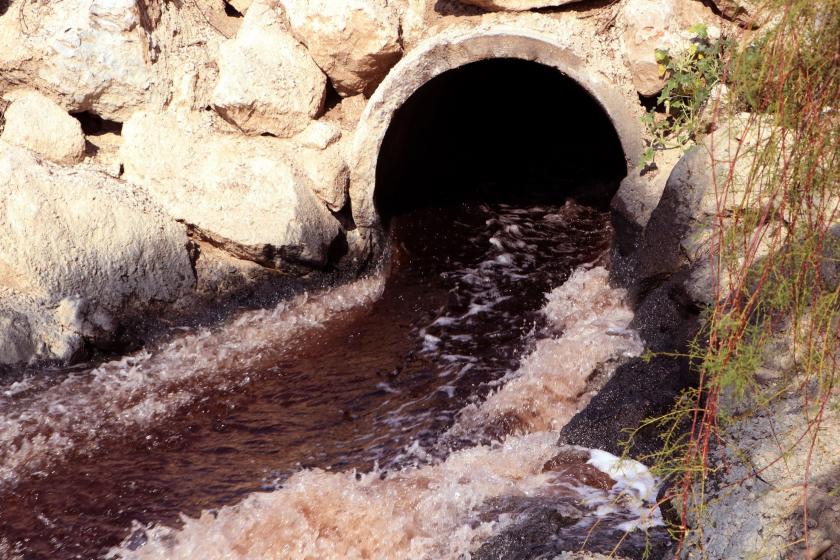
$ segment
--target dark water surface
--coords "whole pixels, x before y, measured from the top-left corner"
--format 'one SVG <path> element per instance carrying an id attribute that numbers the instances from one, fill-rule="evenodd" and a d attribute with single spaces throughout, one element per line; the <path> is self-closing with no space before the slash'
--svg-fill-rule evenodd
<path id="1" fill-rule="evenodd" d="M 0 544 L 28 559 L 97 558 L 128 536 L 132 522 L 178 524 L 179 514 L 191 515 L 236 502 L 248 493 L 273 487 L 294 471 L 309 467 L 370 470 L 375 464 L 391 468 L 417 462 L 417 447 L 441 457 L 454 442 L 440 443 L 439 438 L 466 404 L 482 398 L 504 374 L 515 368 L 521 355 L 541 327 L 539 313 L 546 292 L 562 283 L 576 267 L 602 255 L 610 239 L 607 213 L 570 202 L 563 205 L 463 205 L 415 210 L 393 221 L 393 262 L 382 296 L 371 304 L 334 315 L 320 328 L 309 328 L 303 336 L 265 351 L 258 369 L 232 370 L 231 376 L 248 376 L 240 383 L 181 385 L 176 390 L 192 394 L 185 405 L 153 427 L 125 431 L 81 452 L 73 452 L 0 489 Z"/>

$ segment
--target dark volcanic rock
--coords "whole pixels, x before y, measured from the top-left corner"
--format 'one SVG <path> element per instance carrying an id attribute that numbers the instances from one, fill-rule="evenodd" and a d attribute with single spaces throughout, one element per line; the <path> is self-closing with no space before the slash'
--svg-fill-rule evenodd
<path id="1" fill-rule="evenodd" d="M 636 429 L 645 418 L 658 416 L 667 413 L 673 406 L 676 398 L 684 389 L 697 384 L 696 375 L 688 369 L 688 359 L 657 355 L 648 362 L 640 358 L 633 359 L 618 368 L 606 386 L 595 396 L 587 407 L 579 413 L 561 430 L 559 443 L 602 449 L 620 456 L 623 451 L 622 441 L 628 438 L 627 430 Z M 632 457 L 640 457 L 659 449 L 661 445 L 658 433 L 654 427 L 646 427 L 637 433 L 630 451 Z"/>
<path id="2" fill-rule="evenodd" d="M 527 512 L 520 516 L 520 520 L 506 530 L 494 536 L 480 547 L 472 556 L 473 560 L 530 560 L 552 551 L 552 543 L 563 529 L 577 524 L 582 516 L 582 512 L 566 503 L 545 503 L 545 498 L 532 498 L 523 497 L 519 500 L 525 502 L 533 501 Z M 522 509 L 524 504 L 518 504 L 516 509 Z"/>
<path id="3" fill-rule="evenodd" d="M 629 327 L 638 331 L 650 352 L 682 352 L 697 331 L 699 309 L 691 300 L 682 287 L 679 276 L 671 278 L 650 290 L 636 306 L 635 316 Z"/>

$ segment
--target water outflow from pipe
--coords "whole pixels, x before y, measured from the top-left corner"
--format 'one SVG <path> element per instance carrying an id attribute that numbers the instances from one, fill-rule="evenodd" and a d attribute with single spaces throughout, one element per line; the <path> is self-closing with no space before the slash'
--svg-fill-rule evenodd
<path id="1" fill-rule="evenodd" d="M 91 370 L 59 376 L 33 375 L 0 388 L 0 557 L 51 558 L 94 557 L 109 551 L 116 558 L 455 558 L 468 552 L 478 558 L 522 540 L 517 532 L 543 518 L 554 528 L 552 538 L 529 537 L 548 552 L 573 548 L 587 541 L 611 549 L 626 530 L 660 523 L 651 504 L 654 482 L 644 467 L 593 451 L 557 446 L 557 431 L 589 399 L 589 377 L 642 350 L 620 291 L 609 288 L 605 269 L 587 264 L 604 252 L 611 236 L 606 214 L 571 202 L 561 206 L 493 204 L 417 210 L 395 221 L 394 261 L 389 279 L 374 277 L 284 303 L 272 310 L 246 313 L 217 328 L 186 333 L 165 345 Z"/>

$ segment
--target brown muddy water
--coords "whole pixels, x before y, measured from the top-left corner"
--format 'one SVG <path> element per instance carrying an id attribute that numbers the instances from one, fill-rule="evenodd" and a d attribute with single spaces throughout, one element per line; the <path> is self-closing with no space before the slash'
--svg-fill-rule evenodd
<path id="1" fill-rule="evenodd" d="M 587 378 L 642 350 L 637 336 L 626 328 L 632 315 L 598 263 L 611 240 L 608 213 L 569 201 L 563 205 L 515 204 L 463 204 L 414 210 L 394 220 L 390 270 L 330 290 L 298 296 L 269 310 L 247 311 L 213 328 L 187 329 L 163 344 L 89 370 L 25 373 L 0 384 L 0 559 L 130 558 L 536 558 L 582 547 L 609 552 L 618 543 L 631 552 L 649 545 L 640 529 L 662 523 L 652 504 L 654 480 L 642 466 L 593 451 L 558 447 L 556 432 L 588 401 Z"/>

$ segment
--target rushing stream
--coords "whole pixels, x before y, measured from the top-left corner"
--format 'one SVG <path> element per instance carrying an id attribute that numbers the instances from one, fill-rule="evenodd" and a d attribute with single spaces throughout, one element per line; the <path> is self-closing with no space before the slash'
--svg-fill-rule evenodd
<path id="1" fill-rule="evenodd" d="M 645 547 L 642 529 L 662 524 L 652 501 L 655 482 L 642 466 L 595 451 L 557 446 L 557 432 L 591 397 L 590 379 L 642 350 L 636 334 L 626 328 L 632 315 L 597 263 L 611 241 L 607 213 L 570 202 L 560 206 L 523 204 L 464 205 L 419 209 L 394 220 L 390 271 L 322 292 L 297 296 L 270 310 L 245 312 L 214 328 L 186 330 L 166 343 L 93 369 L 31 373 L 0 383 L 0 558 L 258 558 L 535 558 L 582 546 L 609 552 L 614 546 Z"/>

